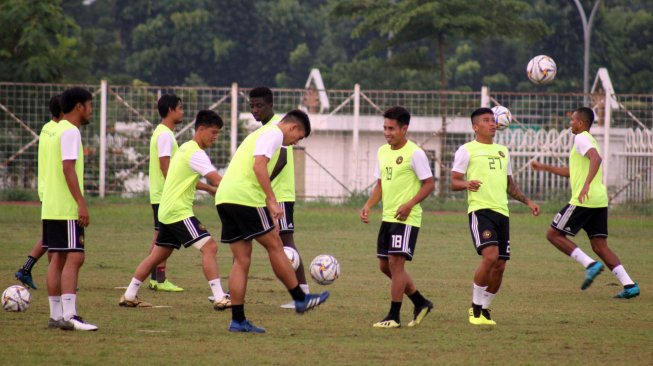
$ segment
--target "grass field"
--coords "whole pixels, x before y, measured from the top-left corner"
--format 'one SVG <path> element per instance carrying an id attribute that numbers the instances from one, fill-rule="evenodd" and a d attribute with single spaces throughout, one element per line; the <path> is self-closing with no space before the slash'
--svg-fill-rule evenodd
<path id="1" fill-rule="evenodd" d="M 38 262 L 33 273 L 39 289 L 31 291 L 33 303 L 27 313 L 0 313 L 0 358 L 4 364 L 221 364 L 248 365 L 343 364 L 360 365 L 383 364 L 416 365 L 449 364 L 503 364 L 530 365 L 560 364 L 653 365 L 653 298 L 649 284 L 653 283 L 653 258 L 650 247 L 653 234 L 651 216 L 611 215 L 610 242 L 633 278 L 641 284 L 642 296 L 626 301 L 612 298 L 621 288 L 609 270 L 600 275 L 589 290 L 579 290 L 584 270 L 545 241 L 544 233 L 554 213 L 547 212 L 537 219 L 520 212 L 511 216 L 512 257 L 505 274 L 503 286 L 493 305 L 493 316 L 499 325 L 489 330 L 467 324 L 473 272 L 479 260 L 472 247 L 465 213 L 425 213 L 414 260 L 407 268 L 421 291 L 437 305 L 420 327 L 391 330 L 375 330 L 370 325 L 385 316 L 389 306 L 389 281 L 378 271 L 374 244 L 381 214 L 375 210 L 372 225 L 360 224 L 356 208 L 300 206 L 296 207 L 296 240 L 306 261 L 323 252 L 335 255 L 341 263 L 341 278 L 328 288 L 332 294 L 328 302 L 316 310 L 300 316 L 278 306 L 290 300 L 287 291 L 274 277 L 263 248 L 255 246 L 245 309 L 248 317 L 268 330 L 265 335 L 233 334 L 226 331 L 231 312 L 215 312 L 205 298 L 211 293 L 202 275 L 199 255 L 194 248 L 180 250 L 169 259 L 169 278 L 187 290 L 182 293 L 155 293 L 144 288 L 139 294 L 143 299 L 172 308 L 126 309 L 117 306 L 122 291 L 113 288 L 127 285 L 137 264 L 146 254 L 151 236 L 151 208 L 145 203 L 121 204 L 92 201 L 91 224 L 86 233 L 87 257 L 80 276 L 79 314 L 100 327 L 99 332 L 67 332 L 46 329 L 49 312 L 45 286 L 46 260 Z M 39 207 L 34 205 L 0 205 L 0 288 L 14 284 L 13 272 L 21 265 L 40 232 Z M 208 202 L 196 206 L 197 216 L 218 239 L 221 226 L 216 214 Z M 228 277 L 231 261 L 229 248 L 221 244 L 218 259 L 223 278 Z M 412 318 L 412 306 L 406 297 L 402 311 L 403 325 Z M 591 253 L 585 234 L 577 238 L 579 245 Z M 313 291 L 325 289 L 312 283 Z"/>

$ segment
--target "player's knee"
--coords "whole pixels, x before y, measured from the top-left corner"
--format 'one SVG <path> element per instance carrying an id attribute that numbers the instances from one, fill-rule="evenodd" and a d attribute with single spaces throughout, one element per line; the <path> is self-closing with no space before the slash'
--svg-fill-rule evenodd
<path id="1" fill-rule="evenodd" d="M 551 227 L 547 230 L 546 235 L 546 239 L 551 242 L 555 241 L 555 239 L 563 235 L 557 230 Z"/>

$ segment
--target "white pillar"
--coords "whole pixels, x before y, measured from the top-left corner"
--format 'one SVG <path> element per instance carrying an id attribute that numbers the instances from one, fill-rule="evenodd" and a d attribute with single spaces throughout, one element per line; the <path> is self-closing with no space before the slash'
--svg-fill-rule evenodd
<path id="1" fill-rule="evenodd" d="M 611 113 L 612 110 L 611 105 L 612 97 L 613 97 L 610 93 L 609 88 L 605 88 L 605 103 L 604 118 L 604 148 L 602 160 L 603 177 L 603 182 L 607 189 L 608 186 L 608 174 L 610 167 L 610 147 Z"/>
<path id="2" fill-rule="evenodd" d="M 107 100 L 108 88 L 106 80 L 101 80 L 101 98 L 100 121 L 100 145 L 99 168 L 99 196 L 103 198 L 105 195 L 106 155 L 106 133 L 107 123 Z"/>
<path id="3" fill-rule="evenodd" d="M 231 126 L 230 143 L 230 147 L 231 157 L 235 154 L 237 148 L 238 128 L 238 84 L 234 82 L 231 87 Z"/>
<path id="4" fill-rule="evenodd" d="M 490 108 L 490 101 L 489 88 L 486 86 L 482 86 L 481 91 L 481 103 L 480 107 L 483 108 Z"/>
<path id="5" fill-rule="evenodd" d="M 353 191 L 358 191 L 359 185 L 359 133 L 360 111 L 360 85 L 355 83 L 354 92 L 353 131 L 352 137 L 353 173 L 353 186 L 351 187 Z"/>

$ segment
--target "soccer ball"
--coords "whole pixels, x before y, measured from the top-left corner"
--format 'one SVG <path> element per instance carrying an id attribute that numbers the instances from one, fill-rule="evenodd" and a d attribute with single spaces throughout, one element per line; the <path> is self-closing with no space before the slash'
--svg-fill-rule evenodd
<path id="1" fill-rule="evenodd" d="M 298 252 L 293 248 L 284 246 L 284 251 L 290 262 L 292 267 L 295 271 L 297 270 L 300 264 L 300 256 Z"/>
<path id="2" fill-rule="evenodd" d="M 2 306 L 5 311 L 20 312 L 26 311 L 29 307 L 31 296 L 29 292 L 25 287 L 17 285 L 13 285 L 4 290 L 2 294 Z"/>
<path id="3" fill-rule="evenodd" d="M 494 115 L 494 119 L 497 125 L 497 128 L 500 130 L 507 128 L 511 122 L 512 118 L 511 113 L 506 107 L 502 106 L 496 106 L 492 108 L 492 110 Z"/>
<path id="4" fill-rule="evenodd" d="M 551 57 L 544 55 L 538 55 L 530 60 L 527 66 L 527 73 L 528 77 L 533 83 L 538 84 L 547 84 L 553 81 L 556 75 L 557 71 L 557 67 L 554 61 Z"/>
<path id="5" fill-rule="evenodd" d="M 314 258 L 310 265 L 310 273 L 315 282 L 321 285 L 328 285 L 332 283 L 339 277 L 340 273 L 340 268 L 339 263 L 337 259 L 331 255 L 325 254 L 321 254 Z"/>

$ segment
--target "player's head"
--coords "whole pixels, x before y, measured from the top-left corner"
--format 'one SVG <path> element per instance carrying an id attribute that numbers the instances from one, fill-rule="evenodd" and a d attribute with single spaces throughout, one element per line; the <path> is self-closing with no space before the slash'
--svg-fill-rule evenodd
<path id="1" fill-rule="evenodd" d="M 68 115 L 66 118 L 70 120 L 78 120 L 82 126 L 89 123 L 92 110 L 92 106 L 91 102 L 93 97 L 91 93 L 85 89 L 78 87 L 74 87 L 64 91 L 61 95 L 60 103 L 63 114 Z"/>
<path id="2" fill-rule="evenodd" d="M 223 126 L 223 121 L 219 115 L 215 112 L 210 110 L 200 110 L 197 114 L 195 120 L 195 133 L 194 140 L 199 144 L 202 149 L 209 147 L 216 141 L 220 131 Z"/>
<path id="3" fill-rule="evenodd" d="M 587 107 L 578 107 L 572 114 L 570 124 L 573 133 L 576 134 L 590 129 L 594 121 L 595 117 L 594 113 L 592 109 Z"/>
<path id="4" fill-rule="evenodd" d="M 392 147 L 402 145 L 406 142 L 406 136 L 411 116 L 406 108 L 399 106 L 395 106 L 388 109 L 383 113 L 384 121 L 383 129 L 386 140 Z"/>
<path id="5" fill-rule="evenodd" d="M 268 88 L 264 86 L 260 86 L 253 89 L 249 92 L 249 97 L 250 109 L 252 114 L 256 120 L 264 124 L 268 122 L 274 115 L 273 106 L 273 95 L 272 91 Z"/>
<path id="6" fill-rule="evenodd" d="M 63 117 L 63 114 L 61 104 L 61 94 L 57 94 L 50 99 L 49 104 L 49 109 L 53 120 L 58 121 Z"/>
<path id="7" fill-rule="evenodd" d="M 491 139 L 495 136 L 497 127 L 494 119 L 494 115 L 493 111 L 489 108 L 482 107 L 484 108 L 479 108 L 472 112 L 471 119 L 472 127 L 478 138 L 487 139 Z"/>
<path id="8" fill-rule="evenodd" d="M 157 102 L 157 108 L 160 115 L 163 119 L 167 118 L 172 120 L 176 124 L 183 122 L 183 114 L 184 114 L 182 101 L 181 98 L 174 94 L 163 94 Z"/>
<path id="9" fill-rule="evenodd" d="M 283 142 L 283 146 L 294 145 L 300 141 L 300 140 L 309 136 L 311 132 L 311 127 L 310 120 L 307 114 L 300 110 L 296 109 L 288 112 L 282 119 L 279 125 L 284 135 Z"/>

